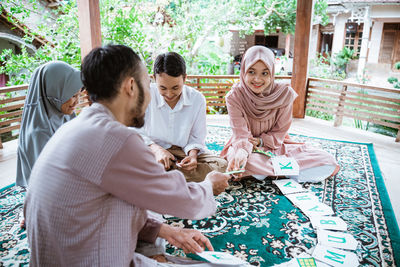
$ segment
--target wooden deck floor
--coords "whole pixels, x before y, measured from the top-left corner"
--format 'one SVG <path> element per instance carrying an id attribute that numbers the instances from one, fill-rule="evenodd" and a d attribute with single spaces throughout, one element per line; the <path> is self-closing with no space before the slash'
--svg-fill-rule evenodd
<path id="1" fill-rule="evenodd" d="M 398 224 L 400 225 L 400 143 L 395 143 L 393 137 L 389 137 L 344 126 L 338 127 L 333 127 L 333 123 L 310 117 L 303 119 L 295 119 L 291 128 L 290 133 L 307 135 L 308 136 L 356 142 L 369 143 L 373 143 L 374 149 L 384 178 L 385 184 L 389 194 Z M 16 158 L 17 143 L 16 140 L 4 143 L 4 149 L 0 149 L 0 188 L 15 182 Z M 214 125 L 224 125 L 228 127 L 229 123 L 227 115 L 211 115 L 206 117 L 208 123 Z"/>

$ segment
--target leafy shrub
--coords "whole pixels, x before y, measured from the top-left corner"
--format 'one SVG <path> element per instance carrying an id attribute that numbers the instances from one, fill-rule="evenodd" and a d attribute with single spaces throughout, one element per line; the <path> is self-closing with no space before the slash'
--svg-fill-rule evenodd
<path id="1" fill-rule="evenodd" d="M 139 0 L 135 1 L 123 0 L 102 0 L 100 8 L 102 43 L 124 44 L 133 48 L 146 63 L 149 72 L 151 72 L 153 61 L 158 54 L 168 51 L 175 51 L 183 56 L 187 65 L 188 74 L 226 74 L 228 67 L 233 61 L 228 48 L 224 44 L 224 38 L 231 36 L 230 27 L 234 26 L 238 29 L 241 36 L 254 33 L 254 25 L 264 24 L 264 33 L 280 31 L 293 34 L 295 29 L 296 7 L 296 0 L 278 1 L 237 1 L 215 0 L 211 6 L 209 0 L 202 0 L 184 1 L 180 0 L 158 1 Z M 51 60 L 62 60 L 76 67 L 80 66 L 81 58 L 78 13 L 76 0 L 63 1 L 59 8 L 48 14 L 41 2 L 45 1 L 27 0 L 23 1 L 7 0 L 0 0 L 0 14 L 3 7 L 7 7 L 7 11 L 10 15 L 7 19 L 12 21 L 11 17 L 17 15 L 19 22 L 28 25 L 32 14 L 43 15 L 42 19 L 43 23 L 31 33 L 45 37 L 51 44 L 43 45 L 32 55 L 24 52 L 18 56 L 6 51 L 0 51 L 0 60 L 5 68 L 0 68 L 0 72 L 12 77 L 7 85 L 26 83 L 35 67 Z M 314 12 L 319 24 L 326 25 L 330 19 L 327 13 L 327 0 L 316 0 Z M 24 37 L 27 43 L 32 44 L 31 34 Z"/>
<path id="2" fill-rule="evenodd" d="M 389 77 L 388 80 L 389 83 L 392 84 L 399 82 L 397 81 L 399 80 L 395 77 Z"/>
<path id="3" fill-rule="evenodd" d="M 326 112 L 319 111 L 308 109 L 306 109 L 306 115 L 309 116 L 316 118 L 322 119 L 327 121 L 331 121 L 335 118 L 334 117 L 333 115 Z"/>
<path id="4" fill-rule="evenodd" d="M 397 89 L 400 89 L 400 81 L 399 83 L 398 78 L 394 77 L 389 77 L 388 80 L 389 83 L 394 85 L 392 86 Z M 398 63 L 400 63 L 399 61 Z"/>
<path id="5" fill-rule="evenodd" d="M 328 79 L 342 80 L 346 77 L 344 73 L 340 73 L 333 68 L 332 69 L 331 62 L 332 64 L 332 59 L 329 55 L 329 53 L 326 57 L 321 54 L 315 58 L 310 61 L 310 65 L 309 76 L 312 77 Z"/>
<path id="6" fill-rule="evenodd" d="M 338 72 L 346 72 L 346 67 L 348 63 L 350 60 L 355 58 L 354 53 L 355 52 L 354 50 L 347 47 L 343 47 L 343 48 L 340 52 L 336 54 L 334 58 L 333 63 L 336 67 Z"/>

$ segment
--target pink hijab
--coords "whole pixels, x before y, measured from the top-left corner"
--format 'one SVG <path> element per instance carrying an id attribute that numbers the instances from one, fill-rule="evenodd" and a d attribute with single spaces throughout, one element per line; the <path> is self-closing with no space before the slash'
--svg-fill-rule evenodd
<path id="1" fill-rule="evenodd" d="M 240 82 L 234 85 L 231 92 L 230 97 L 239 102 L 247 115 L 252 118 L 258 120 L 262 120 L 267 119 L 275 114 L 273 110 L 287 106 L 292 104 L 297 95 L 295 91 L 287 84 L 280 83 L 276 83 L 274 72 L 275 72 L 274 65 L 275 58 L 273 52 L 269 49 L 263 46 L 253 46 L 247 50 L 241 62 Z M 270 93 L 266 95 L 262 94 L 257 96 L 245 83 L 245 75 L 249 68 L 254 65 L 257 61 L 261 61 L 266 65 L 270 72 L 271 76 L 271 83 L 269 88 L 273 90 L 265 90 Z"/>

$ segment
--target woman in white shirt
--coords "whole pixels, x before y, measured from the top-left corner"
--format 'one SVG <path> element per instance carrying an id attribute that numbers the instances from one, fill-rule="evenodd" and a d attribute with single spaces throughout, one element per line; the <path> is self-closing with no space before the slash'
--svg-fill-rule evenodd
<path id="1" fill-rule="evenodd" d="M 156 83 L 151 85 L 150 89 L 151 97 L 151 101 L 146 111 L 144 127 L 139 130 L 145 142 L 150 148 L 155 156 L 157 161 L 164 165 L 166 170 L 173 169 L 178 169 L 182 171 L 188 181 L 194 181 L 198 182 L 204 180 L 205 176 L 212 170 L 225 171 L 227 164 L 225 160 L 221 158 L 208 153 L 205 145 L 206 131 L 206 103 L 205 98 L 200 92 L 193 88 L 184 85 L 186 77 L 186 67 L 184 59 L 178 54 L 173 52 L 170 52 L 159 55 L 156 59 L 154 65 L 154 75 Z"/>

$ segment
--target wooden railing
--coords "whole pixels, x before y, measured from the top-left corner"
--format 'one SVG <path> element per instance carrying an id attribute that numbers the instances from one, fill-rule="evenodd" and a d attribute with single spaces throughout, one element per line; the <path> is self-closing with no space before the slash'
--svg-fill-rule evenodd
<path id="1" fill-rule="evenodd" d="M 21 86 L 4 87 L 0 88 L 0 149 L 3 148 L 2 139 L 7 138 L 7 136 L 2 138 L 2 134 L 7 134 L 10 139 L 12 138 L 12 132 L 19 129 L 22 118 L 22 115 L 26 92 L 28 88 L 28 85 L 19 85 Z M 88 105 L 87 95 L 83 93 L 80 97 L 79 102 L 77 106 L 77 112 L 79 112 L 81 108 Z"/>
<path id="2" fill-rule="evenodd" d="M 400 141 L 400 90 L 390 88 L 378 87 L 346 82 L 313 78 L 309 78 L 307 85 L 307 94 L 306 109 L 328 113 L 335 116 L 334 126 L 340 126 L 344 117 L 352 118 L 370 122 L 375 124 L 387 126 L 398 130 L 396 141 Z M 195 88 L 202 92 L 206 98 L 208 113 L 227 113 L 226 108 L 225 97 L 234 83 L 238 81 L 239 77 L 235 75 L 209 75 L 203 76 L 193 75 L 189 75 L 186 80 L 186 84 Z M 0 88 L 0 134 L 7 134 L 11 135 L 12 131 L 19 129 L 22 116 L 22 110 L 24 103 L 27 85 L 7 87 Z M 78 111 L 83 107 L 88 105 L 87 95 L 82 94 L 78 106 Z M 276 76 L 276 80 L 290 83 L 291 76 Z M 2 141 L 0 136 L 0 148 L 2 148 Z"/>
<path id="3" fill-rule="evenodd" d="M 335 116 L 334 126 L 340 126 L 344 117 L 352 118 L 358 120 L 370 122 L 375 124 L 397 129 L 397 133 L 396 142 L 400 142 L 400 90 L 392 88 L 379 87 L 341 81 L 330 80 L 314 78 L 308 78 L 306 109 L 324 112 Z"/>
<path id="4" fill-rule="evenodd" d="M 20 128 L 20 124 L 22 117 L 22 109 L 24 104 L 25 96 L 25 92 L 29 85 L 22 85 L 18 86 L 6 87 L 0 88 L 0 134 L 7 134 L 11 136 L 12 131 Z M 3 148 L 2 141 L 0 135 L 0 148 Z"/>
<path id="5" fill-rule="evenodd" d="M 198 90 L 203 93 L 206 98 L 207 107 L 209 113 L 227 113 L 226 106 L 225 97 L 231 88 L 233 84 L 239 81 L 239 75 L 188 75 L 187 77 L 186 84 Z M 280 81 L 285 80 L 290 83 L 291 76 L 276 76 L 276 80 Z"/>

